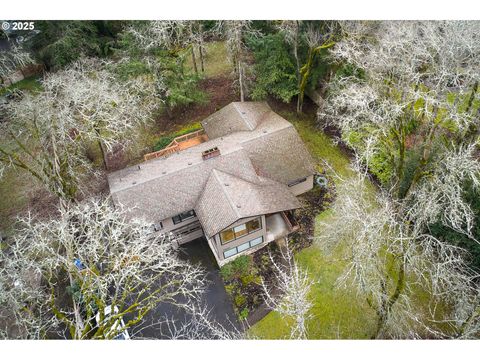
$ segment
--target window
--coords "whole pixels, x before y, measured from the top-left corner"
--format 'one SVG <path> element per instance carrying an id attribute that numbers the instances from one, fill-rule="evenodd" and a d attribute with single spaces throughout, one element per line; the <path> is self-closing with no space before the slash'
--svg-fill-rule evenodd
<path id="1" fill-rule="evenodd" d="M 260 218 L 256 218 L 256 219 L 250 221 L 245 225 L 247 225 L 248 233 L 251 233 L 260 229 L 261 229 L 261 220 Z"/>
<path id="2" fill-rule="evenodd" d="M 191 211 L 184 212 L 175 216 L 172 217 L 173 223 L 176 224 L 177 224 L 184 221 L 194 217 L 196 216 L 194 210 L 189 210 Z"/>
<path id="3" fill-rule="evenodd" d="M 245 242 L 247 243 L 242 244 L 237 247 L 237 251 L 240 252 L 247 250 L 247 249 L 251 247 L 250 246 L 249 242 Z"/>
<path id="4" fill-rule="evenodd" d="M 261 229 L 261 218 L 259 217 L 242 224 L 225 230 L 220 233 L 221 244 L 224 244 L 237 239 Z"/>
<path id="5" fill-rule="evenodd" d="M 263 236 L 257 238 L 233 248 L 224 251 L 224 258 L 227 258 L 242 252 L 250 248 L 258 245 L 262 243 L 263 241 Z"/>
<path id="6" fill-rule="evenodd" d="M 220 233 L 221 242 L 224 243 L 230 242 L 231 241 L 235 239 L 235 237 L 234 230 L 230 228 Z"/>
<path id="7" fill-rule="evenodd" d="M 174 230 L 174 233 L 181 236 L 185 236 L 192 233 L 202 229 L 201 225 L 197 222 L 190 224 Z"/>
<path id="8" fill-rule="evenodd" d="M 302 179 L 298 179 L 288 184 L 288 187 L 291 187 L 303 182 L 304 182 L 308 179 L 306 178 L 300 178 Z"/>
<path id="9" fill-rule="evenodd" d="M 238 238 L 247 234 L 248 234 L 247 225 L 245 224 L 241 224 L 241 225 L 234 227 L 235 238 Z"/>
<path id="10" fill-rule="evenodd" d="M 234 249 L 230 249 L 224 252 L 224 257 L 227 258 L 232 256 L 236 254 L 237 254 L 237 248 L 232 248 Z"/>
<path id="11" fill-rule="evenodd" d="M 251 247 L 261 244 L 263 241 L 263 237 L 260 237 L 250 241 L 250 243 Z"/>

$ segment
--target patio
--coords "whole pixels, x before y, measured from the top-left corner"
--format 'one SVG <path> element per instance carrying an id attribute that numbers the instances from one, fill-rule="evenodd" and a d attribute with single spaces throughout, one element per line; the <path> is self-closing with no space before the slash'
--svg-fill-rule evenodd
<path id="1" fill-rule="evenodd" d="M 266 221 L 267 241 L 272 241 L 286 236 L 292 232 L 297 230 L 299 227 L 293 224 L 292 225 L 293 217 L 291 214 L 290 216 L 292 220 L 290 220 L 288 215 L 284 212 L 272 214 L 266 216 Z"/>

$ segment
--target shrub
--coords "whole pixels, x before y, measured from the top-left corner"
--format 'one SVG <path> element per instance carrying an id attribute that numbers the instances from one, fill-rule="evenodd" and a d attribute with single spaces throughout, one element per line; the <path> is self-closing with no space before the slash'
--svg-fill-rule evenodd
<path id="1" fill-rule="evenodd" d="M 240 312 L 239 316 L 240 320 L 243 320 L 247 318 L 249 314 L 249 312 L 248 308 L 245 308 Z"/>
<path id="2" fill-rule="evenodd" d="M 188 126 L 174 133 L 163 136 L 155 143 L 154 147 L 154 151 L 158 151 L 163 149 L 169 145 L 173 140 L 175 138 L 179 136 L 185 135 L 192 132 L 199 130 L 202 128 L 200 124 L 201 123 L 195 123 L 193 124 Z"/>
<path id="3" fill-rule="evenodd" d="M 247 275 L 252 265 L 252 257 L 245 255 L 243 255 L 229 263 L 223 266 L 220 270 L 221 275 L 224 280 L 228 281 L 234 279 L 232 278 L 237 278 L 243 275 Z"/>
<path id="4" fill-rule="evenodd" d="M 235 296 L 234 301 L 236 306 L 239 307 L 243 306 L 246 302 L 246 297 L 243 295 L 241 294 L 237 294 L 239 295 Z"/>

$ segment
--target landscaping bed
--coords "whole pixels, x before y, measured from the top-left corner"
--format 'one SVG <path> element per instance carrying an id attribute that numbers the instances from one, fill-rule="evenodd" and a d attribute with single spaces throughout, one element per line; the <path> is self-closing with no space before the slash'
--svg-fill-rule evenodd
<path id="1" fill-rule="evenodd" d="M 225 284 L 225 288 L 232 301 L 236 315 L 241 320 L 246 320 L 250 326 L 269 312 L 265 307 L 262 281 L 268 284 L 274 283 L 274 271 L 270 257 L 270 253 L 276 263 L 282 262 L 280 249 L 276 242 L 272 242 L 261 249 L 250 255 L 244 255 L 223 266 L 220 271 Z M 295 218 L 299 225 L 299 230 L 288 237 L 289 246 L 295 253 L 312 245 L 315 223 L 315 217 L 329 206 L 334 196 L 334 189 L 333 182 L 329 182 L 332 186 L 325 188 L 316 186 L 310 191 L 300 197 L 304 207 L 295 211 Z M 263 316 L 254 314 L 261 311 Z"/>

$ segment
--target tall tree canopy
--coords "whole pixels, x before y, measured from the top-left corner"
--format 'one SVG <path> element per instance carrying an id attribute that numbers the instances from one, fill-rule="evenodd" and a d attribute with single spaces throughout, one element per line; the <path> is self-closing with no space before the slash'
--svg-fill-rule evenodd
<path id="1" fill-rule="evenodd" d="M 351 231 L 351 269 L 354 279 L 378 315 L 379 321 L 376 336 L 385 336 L 387 325 L 401 307 L 407 310 L 412 299 L 408 284 L 412 278 L 407 274 L 415 270 L 418 264 L 430 264 L 446 272 L 426 275 L 429 270 L 418 271 L 414 277 L 437 303 L 446 302 L 454 311 L 443 315 L 454 330 L 450 329 L 449 336 L 473 336 L 478 330 L 478 289 L 475 284 L 477 274 L 472 276 L 459 256 L 449 257 L 462 251 L 433 237 L 429 230 L 430 224 L 438 222 L 468 236 L 473 244 L 479 241 L 473 237 L 474 214 L 465 196 L 465 186 L 468 182 L 476 190 L 480 185 L 480 164 L 478 160 L 478 109 L 480 105 L 477 93 L 480 47 L 477 40 L 478 22 L 345 22 L 343 26 L 343 40 L 337 43 L 332 51 L 333 57 L 351 69 L 331 82 L 325 107 L 319 111 L 320 122 L 334 124 L 341 129 L 343 139 L 355 150 L 358 168 L 365 167 L 378 174 L 382 181 L 384 197 L 376 203 L 384 205 L 383 215 L 368 216 L 374 208 L 364 199 L 358 201 L 346 200 L 343 207 L 338 209 L 337 231 L 330 231 L 331 241 L 340 241 Z M 418 253 L 428 257 L 429 250 L 423 247 L 435 249 L 431 253 L 440 258 L 411 262 L 411 256 Z M 342 222 L 348 212 L 360 215 L 348 225 Z M 360 275 L 358 266 L 373 272 L 366 276 Z M 354 231 L 355 223 L 362 227 Z"/>

